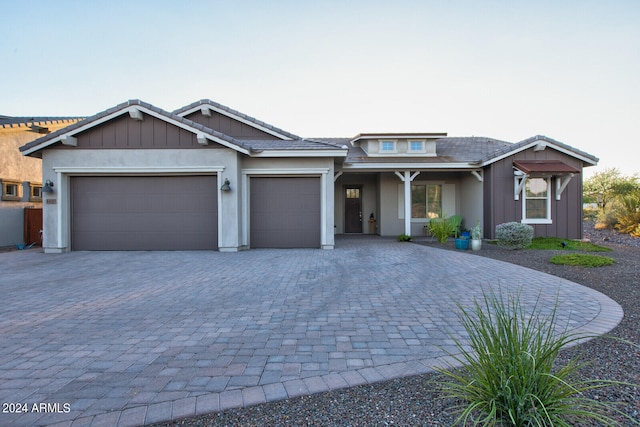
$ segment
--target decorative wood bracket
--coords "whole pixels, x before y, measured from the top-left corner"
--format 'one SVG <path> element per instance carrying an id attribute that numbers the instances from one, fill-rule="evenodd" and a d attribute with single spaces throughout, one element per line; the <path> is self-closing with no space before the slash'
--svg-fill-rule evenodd
<path id="1" fill-rule="evenodd" d="M 130 117 L 135 120 L 142 121 L 143 119 L 143 114 L 140 110 L 133 108 L 135 109 L 130 109 L 129 112 Z"/>
<path id="2" fill-rule="evenodd" d="M 196 137 L 198 144 L 203 145 L 209 145 L 209 141 L 204 134 L 197 133 Z"/>
<path id="3" fill-rule="evenodd" d="M 520 195 L 525 185 L 527 177 L 529 175 L 520 173 L 521 174 L 514 174 L 514 200 L 520 200 Z"/>
<path id="4" fill-rule="evenodd" d="M 420 171 L 417 171 L 411 175 L 409 175 L 410 171 L 405 171 L 405 172 L 404 176 L 401 172 L 397 171 L 394 171 L 395 174 L 399 177 L 402 182 L 405 182 L 406 178 L 408 178 L 410 183 L 411 182 L 420 174 Z"/>
<path id="5" fill-rule="evenodd" d="M 568 175 L 560 176 L 556 177 L 556 189 L 555 194 L 556 200 L 561 200 L 561 195 L 564 190 L 572 178 L 573 178 L 574 174 L 570 174 Z"/>
<path id="6" fill-rule="evenodd" d="M 471 173 L 478 181 L 479 182 L 483 182 L 483 172 L 482 170 L 478 171 L 473 170 Z"/>
<path id="7" fill-rule="evenodd" d="M 61 137 L 61 140 L 60 140 L 63 145 L 76 147 L 78 143 L 77 138 L 74 137 L 69 135 L 66 135 Z"/>
<path id="8" fill-rule="evenodd" d="M 339 171 L 334 174 L 334 182 L 338 180 L 337 179 L 341 176 L 342 176 L 343 172 L 344 171 Z"/>

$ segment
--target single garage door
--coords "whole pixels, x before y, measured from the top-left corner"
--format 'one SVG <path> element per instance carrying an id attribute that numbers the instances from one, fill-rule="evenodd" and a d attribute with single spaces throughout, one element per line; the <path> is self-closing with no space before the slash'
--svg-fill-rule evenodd
<path id="1" fill-rule="evenodd" d="M 217 197 L 215 176 L 162 176 L 144 177 L 136 176 L 104 177 L 71 177 L 71 236 L 72 250 L 208 250 L 217 248 Z"/>
<path id="2" fill-rule="evenodd" d="M 320 214 L 321 210 L 320 195 L 320 177 L 251 177 L 250 182 L 250 246 L 254 248 L 320 248 Z"/>

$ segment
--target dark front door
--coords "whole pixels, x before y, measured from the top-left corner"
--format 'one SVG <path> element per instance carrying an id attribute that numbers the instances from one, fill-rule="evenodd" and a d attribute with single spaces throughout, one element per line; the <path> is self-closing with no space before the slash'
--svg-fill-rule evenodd
<path id="1" fill-rule="evenodd" d="M 362 218 L 361 195 L 361 187 L 345 187 L 345 233 L 362 233 Z"/>

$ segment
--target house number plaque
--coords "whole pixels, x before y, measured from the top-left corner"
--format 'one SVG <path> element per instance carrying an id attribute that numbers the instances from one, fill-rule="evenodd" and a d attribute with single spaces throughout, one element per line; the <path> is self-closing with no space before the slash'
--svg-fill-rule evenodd
<path id="1" fill-rule="evenodd" d="M 46 202 L 46 204 L 56 204 L 57 199 L 47 199 Z"/>

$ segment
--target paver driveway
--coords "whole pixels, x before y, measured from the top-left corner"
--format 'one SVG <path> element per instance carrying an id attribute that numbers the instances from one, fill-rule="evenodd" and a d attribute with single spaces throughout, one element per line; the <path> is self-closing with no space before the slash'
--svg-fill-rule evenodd
<path id="1" fill-rule="evenodd" d="M 454 350 L 449 336 L 462 333 L 456 317 L 455 301 L 468 304 L 486 288 L 521 289 L 523 301 L 532 301 L 541 294 L 543 304 L 552 306 L 559 297 L 561 319 L 568 320 L 574 330 L 586 333 L 605 333 L 622 319 L 622 309 L 608 297 L 572 282 L 486 258 L 374 237 L 340 238 L 335 250 L 254 250 L 237 253 L 197 252 L 81 252 L 53 255 L 36 250 L 0 253 L 0 340 L 0 396 L 3 403 L 0 425 L 137 425 L 426 372 L 445 361 L 446 350 Z M 29 413 L 16 415 L 18 408 Z"/>

